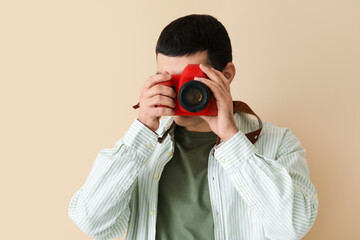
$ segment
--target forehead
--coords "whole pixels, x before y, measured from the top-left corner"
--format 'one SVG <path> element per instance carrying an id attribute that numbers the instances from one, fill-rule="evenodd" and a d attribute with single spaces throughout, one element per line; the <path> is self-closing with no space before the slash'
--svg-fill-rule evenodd
<path id="1" fill-rule="evenodd" d="M 199 63 L 207 64 L 207 53 L 208 52 L 204 51 L 203 52 L 199 52 L 195 54 L 188 56 L 173 57 L 164 55 L 160 53 L 158 54 L 157 55 L 157 73 L 161 73 L 165 71 L 169 72 L 171 74 L 181 74 L 184 68 L 189 64 L 201 64 Z"/>

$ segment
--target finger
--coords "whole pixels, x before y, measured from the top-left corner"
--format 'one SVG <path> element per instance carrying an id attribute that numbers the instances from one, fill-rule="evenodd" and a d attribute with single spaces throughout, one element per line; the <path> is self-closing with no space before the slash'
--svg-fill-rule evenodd
<path id="1" fill-rule="evenodd" d="M 160 105 L 165 106 L 170 108 L 174 108 L 175 106 L 175 101 L 171 98 L 164 96 L 160 95 L 156 95 L 149 99 L 150 108 L 151 107 L 155 107 Z"/>
<path id="2" fill-rule="evenodd" d="M 175 114 L 175 113 L 174 109 L 163 107 L 159 107 L 154 109 L 155 115 L 155 116 L 159 117 L 164 116 L 171 116 Z"/>
<path id="3" fill-rule="evenodd" d="M 223 91 L 225 90 L 220 86 L 222 85 L 217 82 L 211 80 L 211 79 L 196 77 L 195 76 L 194 80 L 199 81 L 203 83 L 210 88 L 211 91 L 217 91 L 215 92 Z"/>
<path id="4" fill-rule="evenodd" d="M 230 90 L 230 81 L 225 77 L 223 73 L 218 70 L 217 70 L 213 68 L 209 69 L 214 72 L 222 81 L 226 87 L 229 92 Z"/>
<path id="5" fill-rule="evenodd" d="M 203 64 L 200 64 L 200 67 L 203 72 L 213 81 L 219 83 L 224 90 L 226 90 L 228 89 L 225 83 L 222 78 L 217 75 L 213 70 L 216 70 L 214 69 L 209 67 Z"/>
<path id="6" fill-rule="evenodd" d="M 216 100 L 220 100 L 225 94 L 225 90 L 221 87 L 219 83 L 212 81 L 208 79 L 204 78 L 195 77 L 194 79 L 195 81 L 199 81 L 205 84 L 210 89 L 214 96 Z"/>
<path id="7" fill-rule="evenodd" d="M 200 67 L 203 72 L 212 80 L 217 82 L 221 81 L 222 83 L 222 81 L 219 77 L 215 72 L 213 72 L 211 68 L 203 64 L 200 64 Z"/>
<path id="8" fill-rule="evenodd" d="M 147 79 L 143 87 L 144 88 L 150 88 L 160 82 L 162 82 L 167 81 L 171 79 L 171 75 L 169 73 L 165 72 L 163 73 L 157 74 L 152 76 Z"/>
<path id="9" fill-rule="evenodd" d="M 171 98 L 175 98 L 176 97 L 176 93 L 175 93 L 174 89 L 168 86 L 161 85 L 159 84 L 160 85 L 155 85 L 149 89 L 146 90 L 145 96 L 149 98 L 150 98 L 156 95 L 161 95 L 166 96 Z"/>

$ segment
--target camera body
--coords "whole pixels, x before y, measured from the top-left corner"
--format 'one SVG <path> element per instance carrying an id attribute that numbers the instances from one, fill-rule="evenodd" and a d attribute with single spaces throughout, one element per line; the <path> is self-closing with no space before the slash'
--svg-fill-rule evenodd
<path id="1" fill-rule="evenodd" d="M 174 115 L 191 116 L 217 115 L 218 111 L 215 98 L 208 87 L 203 83 L 199 81 L 194 80 L 195 77 L 208 78 L 199 67 L 199 64 L 188 64 L 180 75 L 171 75 L 171 79 L 167 81 L 158 83 L 159 84 L 171 87 L 175 90 L 176 96 L 175 103 L 176 103 Z"/>

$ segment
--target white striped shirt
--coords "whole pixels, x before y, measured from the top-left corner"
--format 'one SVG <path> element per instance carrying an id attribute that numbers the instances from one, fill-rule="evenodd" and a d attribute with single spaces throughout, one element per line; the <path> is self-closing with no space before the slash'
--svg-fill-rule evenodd
<path id="1" fill-rule="evenodd" d="M 226 142 L 222 142 L 211 150 L 208 161 L 208 182 L 214 222 L 214 235 L 216 240 L 229 239 L 239 240 L 266 239 L 301 239 L 313 225 L 317 214 L 318 200 L 315 186 L 311 183 L 305 155 L 305 150 L 290 129 L 278 127 L 268 122 L 264 122 L 262 131 L 257 142 L 253 145 L 243 134 L 257 129 L 259 123 L 244 113 L 234 115 L 239 132 Z M 174 150 L 173 133 L 168 134 L 162 143 L 158 143 L 158 137 L 163 135 L 173 121 L 170 117 L 160 121 L 160 126 L 156 134 L 137 120 L 135 120 L 123 137 L 116 142 L 113 148 L 100 150 L 84 184 L 72 197 L 69 207 L 69 216 L 83 232 L 96 239 L 103 240 L 122 237 L 127 229 L 126 240 L 155 240 L 156 231 L 158 187 L 160 177 L 166 163 L 171 159 Z"/>

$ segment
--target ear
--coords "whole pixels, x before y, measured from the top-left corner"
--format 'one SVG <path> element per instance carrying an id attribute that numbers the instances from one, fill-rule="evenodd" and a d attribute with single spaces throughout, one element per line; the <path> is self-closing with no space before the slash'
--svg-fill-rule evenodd
<path id="1" fill-rule="evenodd" d="M 231 82 L 233 79 L 235 75 L 236 71 L 235 65 L 231 62 L 228 62 L 226 66 L 222 72 L 225 77 Z"/>

